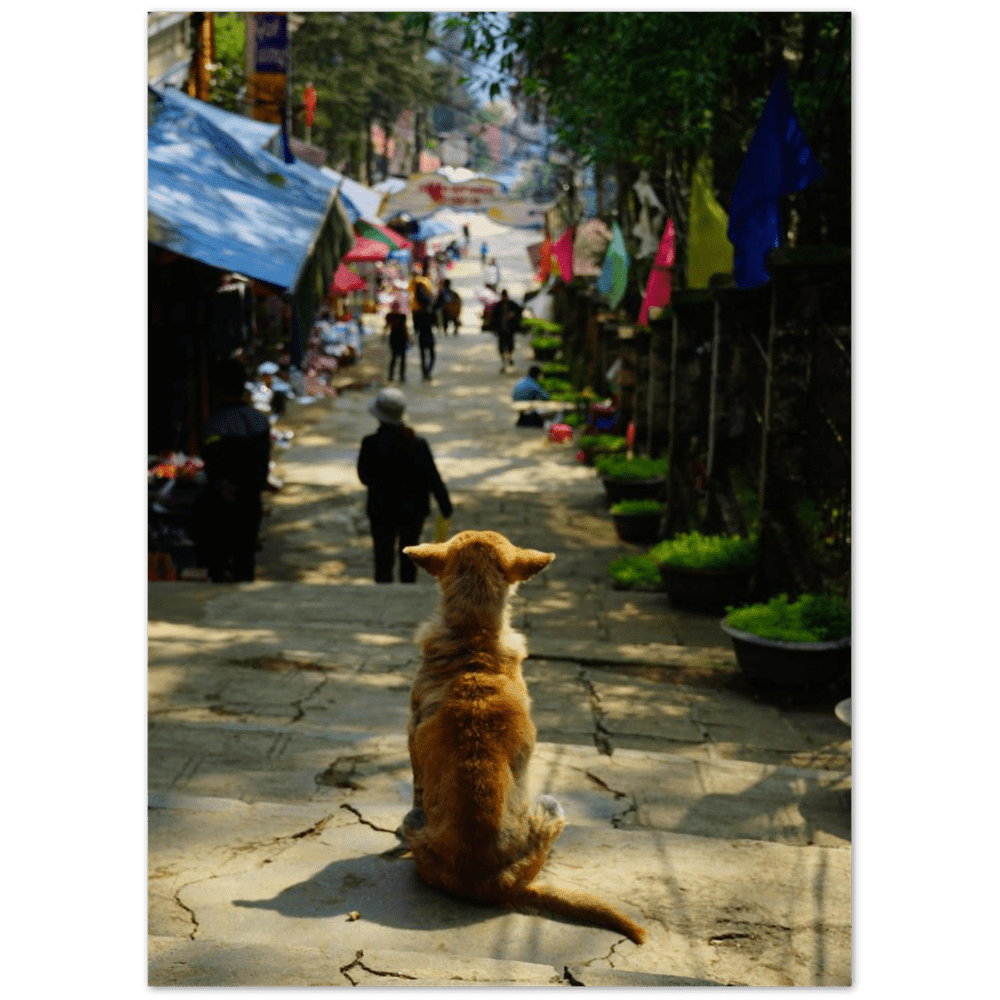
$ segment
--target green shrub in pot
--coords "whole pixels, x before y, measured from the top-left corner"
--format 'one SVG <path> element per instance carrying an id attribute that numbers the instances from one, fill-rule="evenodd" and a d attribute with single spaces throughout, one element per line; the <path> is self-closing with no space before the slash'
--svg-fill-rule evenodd
<path id="1" fill-rule="evenodd" d="M 785 642 L 831 642 L 848 637 L 851 632 L 851 612 L 843 598 L 828 594 L 804 594 L 791 603 L 787 594 L 780 594 L 763 603 L 727 608 L 726 624 L 735 629 L 767 639 Z"/>
<path id="2" fill-rule="evenodd" d="M 546 336 L 535 336 L 530 343 L 532 349 L 538 351 L 557 351 L 562 348 L 562 338 Z"/>
<path id="3" fill-rule="evenodd" d="M 600 476 L 611 479 L 630 479 L 634 480 L 662 478 L 666 475 L 667 465 L 667 458 L 655 459 L 644 457 L 635 457 L 629 458 L 623 454 L 615 454 L 598 457 L 595 461 L 595 468 Z M 620 439 L 623 443 L 623 447 L 618 451 L 626 451 L 624 439 Z M 583 441 L 581 437 L 581 447 Z"/>
<path id="4" fill-rule="evenodd" d="M 630 499 L 620 501 L 612 505 L 611 510 L 612 515 L 640 515 L 662 514 L 664 506 L 660 501 L 653 499 Z"/>
<path id="5" fill-rule="evenodd" d="M 608 567 L 608 573 L 616 589 L 652 590 L 661 590 L 661 578 L 656 564 L 649 554 L 634 556 L 627 556 L 621 557 L 611 562 Z"/>
<path id="6" fill-rule="evenodd" d="M 598 434 L 596 435 L 584 435 L 580 437 L 578 444 L 582 450 L 596 453 L 624 452 L 627 448 L 627 442 L 624 437 L 610 434 Z"/>
<path id="7" fill-rule="evenodd" d="M 703 535 L 695 530 L 660 542 L 650 550 L 650 554 L 657 563 L 679 568 L 709 570 L 739 569 L 753 566 L 757 559 L 758 551 L 756 540 L 752 539 L 721 535 Z"/>

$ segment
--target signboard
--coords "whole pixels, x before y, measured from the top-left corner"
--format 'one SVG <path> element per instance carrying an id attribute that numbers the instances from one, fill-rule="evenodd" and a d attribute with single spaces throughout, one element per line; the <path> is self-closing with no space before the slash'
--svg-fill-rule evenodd
<path id="1" fill-rule="evenodd" d="M 500 182 L 480 177 L 454 184 L 441 172 L 412 175 L 405 189 L 391 196 L 388 211 L 405 211 L 419 217 L 443 208 L 472 211 L 484 211 L 500 202 L 506 201 L 507 197 Z"/>
<path id="2" fill-rule="evenodd" d="M 287 15 L 278 13 L 254 14 L 255 20 L 255 72 L 260 73 L 286 73 L 288 68 L 288 48 Z"/>

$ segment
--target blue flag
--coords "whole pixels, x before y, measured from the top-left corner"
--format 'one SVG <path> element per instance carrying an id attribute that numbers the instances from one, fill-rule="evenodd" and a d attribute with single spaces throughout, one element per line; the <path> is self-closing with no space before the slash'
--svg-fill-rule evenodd
<path id="1" fill-rule="evenodd" d="M 612 310 L 616 309 L 625 293 L 630 260 L 624 242 L 622 230 L 617 222 L 612 222 L 612 239 L 608 247 L 601 274 L 596 283 L 597 288 L 607 299 Z"/>
<path id="2" fill-rule="evenodd" d="M 785 71 L 781 71 L 775 81 L 748 149 L 731 198 L 727 235 L 734 248 L 734 277 L 739 288 L 754 288 L 771 280 L 765 264 L 768 250 L 781 246 L 778 197 L 801 190 L 823 175 L 823 170 L 813 156 L 795 114 Z"/>

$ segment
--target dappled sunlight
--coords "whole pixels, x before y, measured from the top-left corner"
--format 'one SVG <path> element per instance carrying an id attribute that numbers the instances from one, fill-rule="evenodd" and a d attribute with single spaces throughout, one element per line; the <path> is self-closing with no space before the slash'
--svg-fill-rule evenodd
<path id="1" fill-rule="evenodd" d="M 412 640 L 399 636 L 381 633 L 357 632 L 353 634 L 353 639 L 361 644 L 380 647 L 391 646 L 410 645 Z"/>

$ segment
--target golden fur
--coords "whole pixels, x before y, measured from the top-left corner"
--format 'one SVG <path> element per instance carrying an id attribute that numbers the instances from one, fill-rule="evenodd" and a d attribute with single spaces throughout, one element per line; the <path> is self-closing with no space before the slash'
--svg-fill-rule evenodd
<path id="1" fill-rule="evenodd" d="M 408 738 L 414 781 L 414 805 L 399 830 L 415 857 L 418 873 L 425 883 L 472 902 L 543 908 L 623 933 L 636 943 L 645 942 L 646 930 L 600 899 L 584 892 L 531 884 L 547 860 L 551 845 L 564 826 L 562 809 L 554 798 L 544 795 L 536 805 L 528 801 L 528 764 L 537 738 L 521 666 L 527 652 L 524 637 L 510 627 L 509 598 L 519 584 L 543 570 L 554 558 L 554 554 L 515 547 L 502 535 L 489 531 L 464 531 L 445 543 L 410 546 L 403 551 L 416 563 L 439 580 L 442 600 L 437 614 L 420 631 L 423 658 L 412 689 Z"/>

